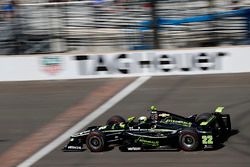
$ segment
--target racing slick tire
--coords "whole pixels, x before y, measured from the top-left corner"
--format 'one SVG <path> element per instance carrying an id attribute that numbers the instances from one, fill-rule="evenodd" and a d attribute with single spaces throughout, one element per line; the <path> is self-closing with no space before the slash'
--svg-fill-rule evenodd
<path id="1" fill-rule="evenodd" d="M 203 113 L 199 115 L 198 115 L 195 120 L 195 122 L 199 124 L 204 121 L 206 121 L 213 115 L 210 113 Z"/>
<path id="2" fill-rule="evenodd" d="M 105 143 L 104 134 L 102 132 L 98 131 L 93 131 L 91 132 L 90 132 L 86 139 L 86 144 L 88 148 L 91 152 L 100 152 L 104 151 L 106 146 Z"/>
<path id="3" fill-rule="evenodd" d="M 109 118 L 106 124 L 109 125 L 118 124 L 122 122 L 126 122 L 124 118 L 118 115 L 114 115 L 116 116 L 111 116 L 113 117 Z"/>
<path id="4" fill-rule="evenodd" d="M 179 135 L 179 145 L 182 150 L 187 151 L 192 151 L 197 150 L 197 149 L 199 146 L 199 139 L 198 135 L 196 131 L 191 129 L 186 129 L 185 131 L 185 129 L 181 131 Z"/>

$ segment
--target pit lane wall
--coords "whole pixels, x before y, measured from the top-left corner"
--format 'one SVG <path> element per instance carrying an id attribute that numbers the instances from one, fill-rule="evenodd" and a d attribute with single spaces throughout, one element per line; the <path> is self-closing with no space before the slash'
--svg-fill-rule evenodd
<path id="1" fill-rule="evenodd" d="M 119 77 L 153 75 L 151 76 L 162 75 L 184 75 L 207 74 L 232 73 L 250 72 L 250 46 L 243 46 L 239 47 L 226 47 L 204 48 L 191 49 L 169 50 L 130 51 L 126 52 L 99 54 L 53 54 L 25 56 L 0 56 L 0 81 L 18 81 L 41 80 L 77 79 L 92 78 Z"/>

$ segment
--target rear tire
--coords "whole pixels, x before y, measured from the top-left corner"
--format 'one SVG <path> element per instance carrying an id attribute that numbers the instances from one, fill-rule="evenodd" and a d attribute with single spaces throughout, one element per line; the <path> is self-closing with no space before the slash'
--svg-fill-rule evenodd
<path id="1" fill-rule="evenodd" d="M 198 115 L 195 120 L 196 123 L 201 124 L 199 123 L 204 122 L 208 120 L 212 115 L 211 113 L 203 113 L 199 115 Z"/>
<path id="2" fill-rule="evenodd" d="M 105 147 L 105 143 L 104 134 L 102 132 L 98 131 L 93 131 L 87 136 L 86 140 L 86 144 L 88 148 L 91 152 L 100 152 L 104 151 Z"/>
<path id="3" fill-rule="evenodd" d="M 118 124 L 122 122 L 126 122 L 124 118 L 118 115 L 114 115 L 116 116 L 111 116 L 113 117 L 109 118 L 106 124 L 109 125 Z"/>
<path id="4" fill-rule="evenodd" d="M 197 149 L 199 146 L 199 138 L 197 132 L 195 130 L 191 130 L 187 129 L 188 130 L 184 130 L 180 132 L 179 137 L 179 144 L 181 149 L 185 151 L 192 151 L 197 150 Z"/>

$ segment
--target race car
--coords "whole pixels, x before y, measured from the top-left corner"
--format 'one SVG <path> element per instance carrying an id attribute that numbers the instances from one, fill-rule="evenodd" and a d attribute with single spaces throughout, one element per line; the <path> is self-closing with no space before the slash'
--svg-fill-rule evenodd
<path id="1" fill-rule="evenodd" d="M 188 117 L 185 117 L 164 111 L 159 111 L 152 105 L 150 116 L 148 117 L 142 116 L 136 121 L 135 117 L 129 117 L 127 121 L 120 116 L 114 116 L 110 118 L 105 126 L 93 126 L 86 129 L 85 131 L 72 135 L 68 144 L 64 146 L 63 151 L 83 151 L 85 143 L 90 152 L 101 152 L 109 149 L 109 147 L 118 146 L 121 151 L 145 151 L 180 150 L 189 151 L 215 149 L 220 145 L 230 136 L 231 128 L 230 114 L 222 114 L 224 107 L 217 107 L 214 113 L 205 113 L 198 115 L 192 115 Z"/>

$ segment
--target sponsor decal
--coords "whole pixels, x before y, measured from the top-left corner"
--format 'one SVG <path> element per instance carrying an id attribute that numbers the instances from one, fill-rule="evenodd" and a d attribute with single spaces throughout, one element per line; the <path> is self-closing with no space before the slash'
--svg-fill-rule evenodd
<path id="1" fill-rule="evenodd" d="M 74 149 L 81 150 L 83 148 L 80 146 L 68 146 L 68 149 Z"/>
<path id="2" fill-rule="evenodd" d="M 158 115 L 161 117 L 167 117 L 171 115 L 169 114 L 163 113 Z"/>
<path id="3" fill-rule="evenodd" d="M 141 149 L 141 147 L 128 147 L 127 150 L 130 151 L 140 151 Z"/>
<path id="4" fill-rule="evenodd" d="M 227 56 L 227 54 L 223 52 L 211 52 L 183 53 L 145 52 L 139 53 L 117 54 L 103 55 L 90 55 L 92 56 L 85 55 L 81 55 L 75 56 L 75 59 L 78 63 L 79 74 L 81 75 L 116 74 L 127 74 L 150 73 L 164 73 L 179 72 L 200 71 L 218 70 L 222 70 L 222 60 L 224 56 Z"/>
<path id="5" fill-rule="evenodd" d="M 140 137 L 134 141 L 136 142 L 134 143 L 141 143 L 145 145 L 154 146 L 156 147 L 159 146 L 159 141 L 156 141 L 145 139 L 141 137 Z"/>
<path id="6" fill-rule="evenodd" d="M 168 119 L 164 122 L 167 123 L 172 123 L 178 125 L 189 127 L 191 127 L 192 123 L 190 122 L 181 121 L 177 120 Z"/>
<path id="7" fill-rule="evenodd" d="M 63 69 L 62 64 L 62 58 L 57 56 L 45 56 L 41 58 L 41 65 L 42 71 L 46 72 L 47 74 L 54 75 L 58 74 Z"/>

